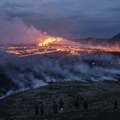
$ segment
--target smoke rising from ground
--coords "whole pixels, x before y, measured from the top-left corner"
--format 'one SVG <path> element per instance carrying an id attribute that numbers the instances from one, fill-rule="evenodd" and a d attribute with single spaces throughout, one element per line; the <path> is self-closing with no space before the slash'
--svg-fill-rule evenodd
<path id="1" fill-rule="evenodd" d="M 18 57 L 18 56 L 2 52 L 0 52 L 0 59 L 1 57 L 0 66 L 0 78 L 2 75 L 1 88 L 2 94 L 5 93 L 10 90 L 14 90 L 12 91 L 24 89 L 32 87 L 38 87 L 42 85 L 46 85 L 47 82 L 55 81 L 68 80 L 90 81 L 111 80 L 118 80 L 120 76 L 120 65 L 115 61 L 119 60 L 119 57 L 106 53 L 99 53 L 97 52 L 92 54 L 86 53 L 85 52 L 81 53 L 81 57 L 69 55 L 67 52 L 55 53 L 50 53 L 46 55 L 44 54 L 40 55 L 36 55 L 24 57 Z M 92 63 L 96 61 L 96 64 Z M 63 57 L 60 56 L 65 56 Z"/>

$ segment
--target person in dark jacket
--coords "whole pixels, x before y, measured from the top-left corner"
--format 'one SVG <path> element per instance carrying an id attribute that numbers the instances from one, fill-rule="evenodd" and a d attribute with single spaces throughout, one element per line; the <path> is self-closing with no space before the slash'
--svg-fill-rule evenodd
<path id="1" fill-rule="evenodd" d="M 114 105 L 114 109 L 118 109 L 118 102 L 119 101 L 115 100 Z"/>
<path id="2" fill-rule="evenodd" d="M 38 104 L 35 104 L 34 108 L 35 110 L 35 116 L 37 116 L 39 112 L 39 108 Z"/>
<path id="3" fill-rule="evenodd" d="M 45 103 L 46 102 L 42 101 L 40 103 L 40 109 L 41 115 L 43 115 L 45 110 Z"/>
<path id="4" fill-rule="evenodd" d="M 87 110 L 88 110 L 88 103 L 89 102 L 85 101 L 83 103 L 83 108 Z"/>
<path id="5" fill-rule="evenodd" d="M 60 112 L 62 112 L 64 108 L 64 102 L 62 98 L 59 100 L 59 106 Z"/>
<path id="6" fill-rule="evenodd" d="M 62 98 L 59 100 L 59 108 L 64 108 L 64 102 Z"/>
<path id="7" fill-rule="evenodd" d="M 57 113 L 58 111 L 58 105 L 55 100 L 54 102 L 53 100 L 53 106 L 52 104 L 53 112 L 53 113 Z"/>
<path id="8" fill-rule="evenodd" d="M 79 108 L 79 99 L 78 98 L 74 101 L 73 105 L 76 109 Z"/>

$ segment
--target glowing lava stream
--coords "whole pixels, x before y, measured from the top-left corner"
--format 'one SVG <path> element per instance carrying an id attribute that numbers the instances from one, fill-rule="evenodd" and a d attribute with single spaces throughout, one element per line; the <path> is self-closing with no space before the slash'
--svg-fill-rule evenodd
<path id="1" fill-rule="evenodd" d="M 69 47 L 74 46 L 72 47 L 78 46 L 79 48 L 83 48 L 84 50 L 82 51 L 88 51 L 89 53 L 89 50 L 94 52 L 96 50 L 108 52 L 120 52 L 120 48 L 116 46 L 110 46 L 98 45 L 94 46 L 96 45 L 90 45 L 86 43 L 87 44 L 81 44 L 80 42 L 76 42 L 64 39 L 60 37 L 45 36 L 45 37 L 38 39 L 38 44 L 36 44 L 40 47 L 41 46 L 48 46 L 54 44 L 59 45 L 59 46 L 59 49 L 63 49 L 61 50 L 64 51 L 63 48 L 63 46 L 60 46 L 61 45 L 63 45 L 67 47 L 68 45 Z M 74 49 L 75 51 L 75 48 Z"/>
<path id="2" fill-rule="evenodd" d="M 38 38 L 38 40 L 37 45 L 31 46 L 33 47 L 29 46 L 25 46 L 19 47 L 20 46 L 16 47 L 18 46 L 11 47 L 11 46 L 7 48 L 1 48 L 1 50 L 5 50 L 7 53 L 14 54 L 21 56 L 28 56 L 38 54 L 45 54 L 57 52 L 65 52 L 69 53 L 66 55 L 74 55 L 81 56 L 80 52 L 86 52 L 90 54 L 91 54 L 97 51 L 106 52 L 116 52 L 120 53 L 120 49 L 119 46 L 108 46 L 108 45 L 106 46 L 101 44 L 99 45 L 89 45 L 88 43 L 84 44 L 82 44 L 79 42 L 77 42 L 69 40 L 64 39 L 60 37 L 45 36 L 41 38 Z"/>

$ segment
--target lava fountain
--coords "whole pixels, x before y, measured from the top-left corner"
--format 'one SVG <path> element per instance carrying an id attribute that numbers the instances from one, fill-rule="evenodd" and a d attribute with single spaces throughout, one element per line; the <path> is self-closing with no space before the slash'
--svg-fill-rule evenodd
<path id="1" fill-rule="evenodd" d="M 38 46 L 44 46 L 52 44 L 55 44 L 62 41 L 64 39 L 60 37 L 59 37 L 45 36 L 46 37 L 40 38 L 38 40 Z"/>

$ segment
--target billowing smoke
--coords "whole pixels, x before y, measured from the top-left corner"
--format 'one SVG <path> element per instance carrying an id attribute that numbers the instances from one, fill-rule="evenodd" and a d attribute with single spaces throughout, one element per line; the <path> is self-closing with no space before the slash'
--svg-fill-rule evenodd
<path id="1" fill-rule="evenodd" d="M 111 80 L 116 80 L 120 79 L 120 66 L 118 62 L 119 58 L 120 57 L 116 56 L 107 53 L 97 52 L 96 52 L 92 54 L 85 52 L 81 52 L 81 56 L 75 56 L 70 54 L 66 52 L 53 53 L 37 55 L 30 56 L 24 57 L 18 57 L 18 56 L 2 52 L 0 52 L 0 59 L 1 57 L 0 66 L 0 77 L 1 81 L 0 90 L 1 96 L 9 91 L 14 91 L 28 88 L 33 87 L 39 87 L 39 86 L 47 84 L 48 82 L 55 81 L 71 80 L 86 81 L 90 81 Z"/>
<path id="2" fill-rule="evenodd" d="M 32 26 L 27 26 L 22 20 L 18 18 L 14 18 L 10 19 L 9 18 L 5 12 L 1 9 L 0 10 L 0 44 L 28 44 L 35 43 L 39 37 L 43 37 L 45 34 L 41 32 L 42 31 L 36 29 L 35 27 L 31 25 Z"/>

